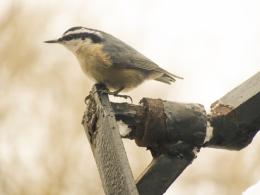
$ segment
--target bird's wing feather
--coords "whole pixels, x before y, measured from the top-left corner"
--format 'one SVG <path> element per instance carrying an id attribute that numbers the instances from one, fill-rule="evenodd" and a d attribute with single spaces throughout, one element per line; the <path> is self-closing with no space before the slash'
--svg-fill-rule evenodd
<path id="1" fill-rule="evenodd" d="M 112 36 L 113 35 L 106 34 L 104 48 L 103 48 L 105 52 L 109 53 L 109 54 L 114 65 L 119 67 L 138 68 L 146 70 L 154 70 L 160 67 L 154 63 L 130 46 L 118 39 Z"/>
<path id="2" fill-rule="evenodd" d="M 105 39 L 106 43 L 104 47 L 104 51 L 109 53 L 111 59 L 114 66 L 118 66 L 120 68 L 127 68 L 140 69 L 150 71 L 156 71 L 170 76 L 171 77 L 183 79 L 180 77 L 169 72 L 161 68 L 156 64 L 143 55 L 133 48 L 120 40 L 112 36 L 113 35 L 106 34 L 106 35 Z"/>

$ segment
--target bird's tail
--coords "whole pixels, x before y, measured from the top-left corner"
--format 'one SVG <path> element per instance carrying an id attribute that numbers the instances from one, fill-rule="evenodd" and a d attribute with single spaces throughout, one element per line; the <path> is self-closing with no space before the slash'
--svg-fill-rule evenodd
<path id="1" fill-rule="evenodd" d="M 161 71 L 163 74 L 159 77 L 155 79 L 155 80 L 168 84 L 170 84 L 176 81 L 176 79 L 183 79 L 183 77 L 178 76 L 171 73 L 163 69 L 161 69 Z"/>

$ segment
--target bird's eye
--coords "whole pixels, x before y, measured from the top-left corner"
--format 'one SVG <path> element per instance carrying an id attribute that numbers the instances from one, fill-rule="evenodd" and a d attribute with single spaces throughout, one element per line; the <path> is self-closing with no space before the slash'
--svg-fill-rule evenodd
<path id="1" fill-rule="evenodd" d="M 62 38 L 62 40 L 67 41 L 69 41 L 73 39 L 73 36 L 69 35 L 65 36 Z"/>

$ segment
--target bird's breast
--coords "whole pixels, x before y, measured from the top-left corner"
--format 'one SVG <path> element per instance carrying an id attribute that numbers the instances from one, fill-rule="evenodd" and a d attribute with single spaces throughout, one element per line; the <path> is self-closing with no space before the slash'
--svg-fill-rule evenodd
<path id="1" fill-rule="evenodd" d="M 97 82 L 106 84 L 108 88 L 117 89 L 123 87 L 127 90 L 135 87 L 140 84 L 145 80 L 146 76 L 143 72 L 137 69 L 130 69 L 113 66 L 113 63 L 110 58 L 103 50 L 101 44 L 95 44 L 97 45 L 87 48 L 80 48 L 77 52 L 78 57 L 81 67 L 86 74 Z"/>
<path id="2" fill-rule="evenodd" d="M 84 46 L 80 47 L 76 53 L 76 55 L 80 63 L 82 70 L 89 76 L 98 81 L 101 80 L 98 78 L 102 77 L 102 76 L 112 64 L 112 63 L 108 55 L 104 52 L 103 53 L 102 45 L 100 44 L 94 44 L 91 46 Z"/>

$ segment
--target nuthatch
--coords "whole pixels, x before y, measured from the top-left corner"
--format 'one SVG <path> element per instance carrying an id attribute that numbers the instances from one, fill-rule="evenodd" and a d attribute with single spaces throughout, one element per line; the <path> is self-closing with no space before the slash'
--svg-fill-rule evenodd
<path id="1" fill-rule="evenodd" d="M 182 78 L 163 69 L 133 48 L 122 41 L 107 33 L 98 30 L 77 26 L 79 27 L 73 27 L 67 30 L 62 36 L 63 37 L 54 40 L 44 41 L 47 43 L 59 43 L 63 45 L 76 55 L 84 72 L 98 83 L 105 84 L 108 89 L 107 93 L 112 95 L 126 97 L 122 95 L 119 95 L 119 92 L 128 90 L 136 87 L 146 80 L 153 79 L 165 83 L 170 84 L 175 81 L 176 78 L 181 79 Z"/>

